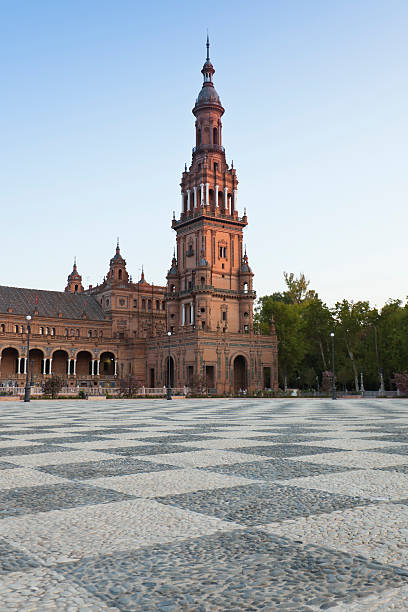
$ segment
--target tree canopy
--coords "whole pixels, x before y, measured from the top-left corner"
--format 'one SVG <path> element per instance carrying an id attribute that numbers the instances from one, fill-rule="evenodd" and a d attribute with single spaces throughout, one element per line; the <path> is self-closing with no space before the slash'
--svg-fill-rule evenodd
<path id="1" fill-rule="evenodd" d="M 359 391 L 362 372 L 365 389 L 379 389 L 381 371 L 384 378 L 385 388 L 395 388 L 395 374 L 408 371 L 408 300 L 405 305 L 399 300 L 389 300 L 379 312 L 366 301 L 350 301 L 343 299 L 330 308 L 322 302 L 316 292 L 309 288 L 310 282 L 302 272 L 299 276 L 285 272 L 284 277 L 286 285 L 286 291 L 262 297 L 258 300 L 255 316 L 255 323 L 261 333 L 268 334 L 270 321 L 274 318 L 279 345 L 279 379 L 281 387 L 316 388 L 321 385 L 323 373 L 332 369 L 330 332 L 335 332 L 335 368 L 337 387 Z"/>

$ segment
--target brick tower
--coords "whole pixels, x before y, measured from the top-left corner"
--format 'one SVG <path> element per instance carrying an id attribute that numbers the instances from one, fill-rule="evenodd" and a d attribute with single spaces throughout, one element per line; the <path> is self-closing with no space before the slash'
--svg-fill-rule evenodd
<path id="1" fill-rule="evenodd" d="M 238 182 L 235 169 L 227 164 L 222 139 L 222 118 L 224 110 L 213 82 L 214 69 L 209 56 L 209 42 L 207 37 L 207 57 L 202 69 L 203 84 L 192 112 L 195 117 L 195 144 L 190 167 L 183 172 L 181 183 L 181 211 L 179 219 L 173 218 L 172 226 L 176 233 L 177 249 L 167 276 L 167 306 L 168 328 L 172 333 L 170 340 L 172 352 L 171 360 L 172 385 L 191 384 L 192 378 L 201 378 L 207 387 L 221 393 L 242 389 L 254 390 L 276 386 L 277 374 L 277 350 L 275 333 L 268 337 L 253 334 L 253 306 L 255 295 L 252 285 L 253 276 L 243 244 L 243 230 L 247 224 L 246 211 L 239 217 L 237 202 L 237 190 Z M 166 381 L 166 360 L 162 354 L 159 369 L 158 378 Z M 162 342 L 158 338 L 155 348 L 161 353 Z"/>

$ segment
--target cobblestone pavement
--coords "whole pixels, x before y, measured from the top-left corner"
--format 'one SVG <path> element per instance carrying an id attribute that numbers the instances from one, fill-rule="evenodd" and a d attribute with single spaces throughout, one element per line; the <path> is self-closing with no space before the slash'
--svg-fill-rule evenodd
<path id="1" fill-rule="evenodd" d="M 337 612 L 408 610 L 408 402 L 403 400 L 246 400 L 56 401 L 0 402 L 0 611 L 126 612 L 315 611 L 328 609 Z"/>

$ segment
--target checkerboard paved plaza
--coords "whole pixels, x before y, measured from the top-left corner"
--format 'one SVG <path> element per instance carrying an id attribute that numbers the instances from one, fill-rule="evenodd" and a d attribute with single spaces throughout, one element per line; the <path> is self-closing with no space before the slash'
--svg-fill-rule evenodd
<path id="1" fill-rule="evenodd" d="M 0 609 L 10 611 L 179 611 L 332 610 L 336 611 L 408 609 L 408 402 L 403 400 L 246 400 L 59 401 L 0 402 Z"/>

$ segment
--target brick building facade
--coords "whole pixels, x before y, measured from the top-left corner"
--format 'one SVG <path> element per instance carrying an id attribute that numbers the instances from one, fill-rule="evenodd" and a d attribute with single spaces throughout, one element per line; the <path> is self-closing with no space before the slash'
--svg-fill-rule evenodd
<path id="1" fill-rule="evenodd" d="M 170 376 L 172 386 L 204 385 L 209 389 L 222 394 L 245 389 L 252 391 L 277 387 L 277 341 L 273 326 L 269 336 L 255 334 L 253 323 L 253 306 L 255 298 L 253 275 L 243 243 L 243 231 L 247 224 L 246 211 L 239 217 L 237 203 L 238 183 L 236 170 L 227 164 L 222 139 L 222 117 L 224 110 L 213 83 L 214 69 L 209 57 L 209 44 L 207 39 L 207 57 L 202 70 L 204 82 L 193 110 L 195 118 L 195 144 L 190 167 L 183 172 L 181 183 L 181 211 L 178 219 L 173 215 L 172 226 L 176 233 L 176 247 L 165 287 L 147 283 L 142 272 L 140 280 L 134 283 L 128 273 L 118 243 L 115 254 L 110 261 L 108 273 L 101 284 L 85 290 L 75 261 L 64 292 L 0 287 L 0 383 L 7 384 L 23 382 L 27 366 L 25 314 L 32 315 L 30 354 L 34 382 L 40 382 L 52 374 L 62 375 L 71 385 L 116 385 L 117 379 L 131 374 L 147 387 L 162 387 Z"/>

